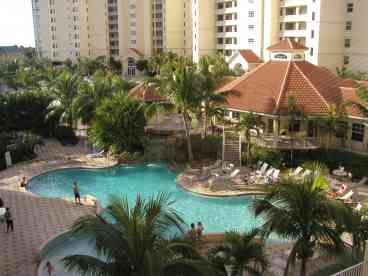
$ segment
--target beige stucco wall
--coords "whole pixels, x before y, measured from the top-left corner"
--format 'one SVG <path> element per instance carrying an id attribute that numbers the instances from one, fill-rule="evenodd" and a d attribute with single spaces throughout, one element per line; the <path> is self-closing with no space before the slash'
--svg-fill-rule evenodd
<path id="1" fill-rule="evenodd" d="M 192 3 L 193 40 L 193 59 L 196 63 L 201 56 L 214 53 L 216 50 L 216 1 L 193 0 Z"/>
<path id="2" fill-rule="evenodd" d="M 174 1 L 166 1 L 165 6 L 165 49 L 172 52 L 176 53 L 180 55 L 185 55 L 186 39 L 186 28 L 185 23 L 187 12 L 188 14 L 187 7 L 188 5 L 186 0 L 178 0 Z"/>
<path id="3" fill-rule="evenodd" d="M 88 57 L 95 58 L 101 56 L 108 56 L 109 54 L 108 25 L 107 16 L 107 0 L 102 0 L 98 1 L 94 0 L 80 0 L 80 51 L 82 57 Z"/>
<path id="4" fill-rule="evenodd" d="M 350 57 L 350 63 L 347 67 L 355 71 L 361 70 L 364 71 L 368 71 L 368 38 L 367 34 L 368 12 L 368 1 L 364 0 L 352 0 L 348 2 L 354 3 L 354 9 L 353 13 L 347 15 L 347 20 L 352 21 L 352 31 L 345 31 L 345 38 L 350 38 L 352 42 L 350 49 L 346 49 L 345 54 Z"/>
<path id="5" fill-rule="evenodd" d="M 344 45 L 344 33 L 345 25 L 346 5 L 347 1 L 340 0 L 334 1 L 332 8 L 331 4 L 331 0 L 321 0 L 320 10 L 319 27 L 319 38 L 318 48 L 316 52 L 318 53 L 318 65 L 326 67 L 332 71 L 332 72 L 336 72 L 336 67 L 340 67 L 343 65 Z"/>

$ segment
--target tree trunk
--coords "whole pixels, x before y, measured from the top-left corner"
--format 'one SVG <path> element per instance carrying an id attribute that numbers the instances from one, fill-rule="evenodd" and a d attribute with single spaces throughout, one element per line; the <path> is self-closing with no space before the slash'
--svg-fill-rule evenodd
<path id="1" fill-rule="evenodd" d="M 207 130 L 208 120 L 206 112 L 205 111 L 204 118 L 204 138 L 206 138 L 207 134 Z"/>
<path id="2" fill-rule="evenodd" d="M 304 257 L 301 261 L 301 265 L 300 276 L 304 276 L 308 275 L 306 273 L 307 262 L 307 259 L 304 259 Z"/>
<path id="3" fill-rule="evenodd" d="M 188 158 L 190 162 L 193 161 L 193 154 L 191 140 L 190 133 L 191 125 L 190 127 L 189 117 L 187 113 L 185 112 L 183 112 L 183 118 L 185 127 L 185 131 L 187 143 L 188 153 Z"/>
<path id="4" fill-rule="evenodd" d="M 246 132 L 247 148 L 247 165 L 251 165 L 250 164 L 251 150 L 250 152 L 251 147 L 250 138 L 251 140 L 250 136 L 250 132 L 247 128 Z"/>

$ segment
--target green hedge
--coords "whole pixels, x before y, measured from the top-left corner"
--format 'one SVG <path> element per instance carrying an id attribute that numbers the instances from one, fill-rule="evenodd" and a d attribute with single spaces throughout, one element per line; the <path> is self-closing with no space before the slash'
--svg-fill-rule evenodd
<path id="1" fill-rule="evenodd" d="M 17 131 L 29 131 L 44 136 L 50 136 L 58 122 L 50 120 L 46 122 L 46 116 L 48 112 L 48 107 L 52 100 L 51 96 L 47 95 L 46 93 L 34 91 L 26 91 L 22 92 L 16 91 L 18 92 L 12 92 L 0 94 L 0 132 Z"/>

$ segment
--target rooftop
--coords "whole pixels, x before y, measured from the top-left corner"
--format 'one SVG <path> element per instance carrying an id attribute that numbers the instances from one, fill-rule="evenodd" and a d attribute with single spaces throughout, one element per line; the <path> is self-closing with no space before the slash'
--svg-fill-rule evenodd
<path id="1" fill-rule="evenodd" d="M 308 48 L 303 45 L 289 38 L 287 38 L 280 41 L 280 42 L 270 46 L 270 47 L 267 48 L 267 50 L 272 51 L 279 51 L 286 52 L 298 50 L 308 50 Z"/>
<path id="2" fill-rule="evenodd" d="M 262 61 L 252 50 L 248 49 L 241 49 L 243 50 L 239 50 L 239 54 L 249 63 L 262 63 Z"/>

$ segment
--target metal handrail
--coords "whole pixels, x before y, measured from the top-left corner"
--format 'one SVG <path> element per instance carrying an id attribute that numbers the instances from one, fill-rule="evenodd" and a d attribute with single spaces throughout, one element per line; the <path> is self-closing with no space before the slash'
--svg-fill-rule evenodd
<path id="1" fill-rule="evenodd" d="M 368 275 L 368 260 L 364 261 L 339 272 L 331 275 L 332 276 L 363 276 Z"/>

